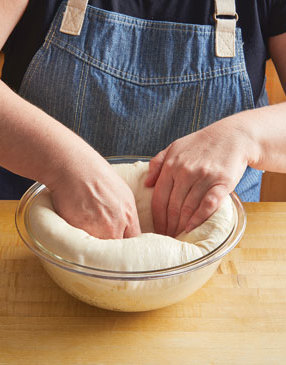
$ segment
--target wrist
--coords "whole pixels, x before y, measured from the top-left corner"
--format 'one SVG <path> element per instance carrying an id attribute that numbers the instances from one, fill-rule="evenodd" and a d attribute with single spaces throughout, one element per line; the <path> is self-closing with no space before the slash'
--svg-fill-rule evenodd
<path id="1" fill-rule="evenodd" d="M 259 166 L 261 159 L 262 153 L 261 144 L 258 137 L 257 128 L 255 121 L 252 117 L 253 110 L 249 110 L 235 114 L 226 118 L 222 120 L 228 128 L 231 128 L 230 136 L 233 140 L 239 147 L 242 154 L 243 158 L 247 165 L 252 167 Z"/>
<path id="2" fill-rule="evenodd" d="M 100 163 L 101 160 L 106 161 L 98 153 L 81 138 L 69 130 L 65 135 L 60 144 L 55 142 L 54 146 L 52 148 L 46 149 L 47 153 L 44 158 L 45 163 L 44 168 L 39 171 L 38 181 L 46 185 L 52 191 L 60 181 L 64 181 L 68 183 L 73 179 L 77 178 L 88 181 L 92 168 Z"/>

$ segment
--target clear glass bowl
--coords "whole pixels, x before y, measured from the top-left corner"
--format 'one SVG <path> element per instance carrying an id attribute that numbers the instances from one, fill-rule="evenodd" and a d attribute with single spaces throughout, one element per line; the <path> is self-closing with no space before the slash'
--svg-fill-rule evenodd
<path id="1" fill-rule="evenodd" d="M 29 210 L 33 201 L 46 187 L 40 183 L 36 183 L 28 189 L 19 202 L 16 213 L 16 225 L 19 235 L 30 250 L 39 257 L 45 269 L 56 283 L 73 296 L 89 304 L 106 309 L 120 311 L 145 311 L 164 307 L 184 299 L 205 284 L 215 271 L 220 263 L 222 258 L 236 246 L 243 235 L 246 224 L 246 215 L 240 199 L 235 193 L 230 194 L 232 199 L 236 214 L 234 226 L 228 238 L 214 250 L 203 257 L 176 267 L 150 271 L 115 271 L 99 269 L 95 267 L 89 267 L 68 261 L 46 250 L 42 244 L 34 239 L 29 226 Z M 130 156 L 108 157 L 109 163 L 133 163 L 137 161 L 149 161 L 150 157 Z"/>

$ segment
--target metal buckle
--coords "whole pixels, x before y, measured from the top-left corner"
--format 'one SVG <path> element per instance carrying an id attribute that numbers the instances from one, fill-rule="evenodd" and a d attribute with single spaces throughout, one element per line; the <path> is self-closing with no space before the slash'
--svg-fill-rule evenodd
<path id="1" fill-rule="evenodd" d="M 214 13 L 213 16 L 214 20 L 216 21 L 220 19 L 221 19 L 223 18 L 219 18 L 217 17 L 223 16 L 227 16 L 225 15 L 222 15 Z M 235 19 L 237 23 L 238 19 L 239 21 L 239 17 L 237 13 L 237 11 L 234 16 L 232 17 L 234 18 L 225 18 L 225 20 L 231 19 L 229 20 Z M 226 17 L 231 17 L 231 15 L 227 15 L 228 16 Z"/>

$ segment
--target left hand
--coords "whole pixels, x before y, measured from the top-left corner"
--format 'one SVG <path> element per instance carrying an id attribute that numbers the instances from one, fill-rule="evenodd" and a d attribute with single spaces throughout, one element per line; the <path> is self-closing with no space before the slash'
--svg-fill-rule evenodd
<path id="1" fill-rule="evenodd" d="M 159 153 L 150 161 L 149 174 L 144 184 L 150 187 L 155 185 L 152 202 L 152 208 L 154 227 L 157 233 L 175 236 L 184 230 L 188 232 L 202 223 L 216 211 L 227 194 L 233 191 L 241 178 L 248 164 L 248 152 L 247 136 L 231 124 L 232 117 L 228 117 L 192 134 L 183 137 L 173 142 L 165 149 Z"/>

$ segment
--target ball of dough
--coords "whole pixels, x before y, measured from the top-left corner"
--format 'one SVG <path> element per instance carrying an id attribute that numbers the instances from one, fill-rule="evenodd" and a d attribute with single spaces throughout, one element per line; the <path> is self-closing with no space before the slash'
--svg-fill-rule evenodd
<path id="1" fill-rule="evenodd" d="M 55 212 L 52 202 L 50 193 L 46 190 L 37 196 L 30 209 L 30 226 L 32 234 L 47 250 L 71 262 L 96 268 L 117 271 L 145 271 L 169 268 L 189 262 L 202 256 L 218 247 L 228 236 L 233 228 L 234 222 L 234 208 L 230 196 L 226 197 L 220 208 L 204 223 L 189 233 L 183 232 L 176 238 L 155 234 L 153 224 L 151 209 L 151 201 L 153 189 L 143 186 L 148 172 L 149 163 L 139 161 L 133 164 L 122 164 L 112 165 L 118 174 L 127 182 L 134 194 L 141 228 L 143 233 L 137 237 L 122 239 L 99 239 L 89 235 L 84 231 L 70 225 Z"/>

